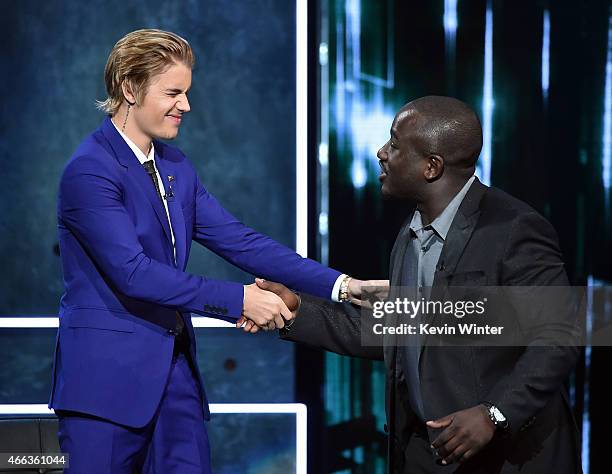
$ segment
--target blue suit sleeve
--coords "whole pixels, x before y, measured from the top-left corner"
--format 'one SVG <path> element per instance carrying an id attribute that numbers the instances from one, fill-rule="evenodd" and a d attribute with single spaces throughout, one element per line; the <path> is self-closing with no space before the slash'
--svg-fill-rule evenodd
<path id="1" fill-rule="evenodd" d="M 117 184 L 119 180 L 112 176 L 112 171 L 92 157 L 80 157 L 71 161 L 65 170 L 60 183 L 58 206 L 59 219 L 75 236 L 100 269 L 103 274 L 118 291 L 133 298 L 186 311 L 233 321 L 240 317 L 243 303 L 243 286 L 237 283 L 215 280 L 190 274 L 150 258 L 145 252 L 138 239 L 134 224 L 123 204 L 121 187 Z M 215 315 L 204 310 L 205 304 L 227 309 L 223 315 Z"/>
<path id="2" fill-rule="evenodd" d="M 290 288 L 330 300 L 334 283 L 342 273 L 326 267 L 315 261 L 300 256 L 293 250 L 254 230 L 243 224 L 222 207 L 214 197 L 204 187 L 198 177 L 194 175 L 196 191 L 196 213 L 194 225 L 194 240 L 208 248 L 243 270 L 260 277 L 282 283 Z"/>

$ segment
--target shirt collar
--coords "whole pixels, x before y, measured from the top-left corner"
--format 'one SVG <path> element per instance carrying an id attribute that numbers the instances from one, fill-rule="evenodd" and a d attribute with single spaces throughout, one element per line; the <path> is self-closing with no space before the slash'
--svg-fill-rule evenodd
<path id="1" fill-rule="evenodd" d="M 462 202 L 470 187 L 475 179 L 473 175 L 464 185 L 461 190 L 457 193 L 445 208 L 425 229 L 430 227 L 444 240 L 445 240 L 453 220 Z M 416 209 L 410 224 L 410 229 L 416 234 L 424 229 L 422 222 L 420 210 Z"/>
<path id="2" fill-rule="evenodd" d="M 120 135 L 133 152 L 140 163 L 144 164 L 145 161 L 154 160 L 154 146 L 152 141 L 151 146 L 148 156 L 145 155 L 140 148 L 125 135 L 115 124 L 112 119 L 111 122 Z"/>

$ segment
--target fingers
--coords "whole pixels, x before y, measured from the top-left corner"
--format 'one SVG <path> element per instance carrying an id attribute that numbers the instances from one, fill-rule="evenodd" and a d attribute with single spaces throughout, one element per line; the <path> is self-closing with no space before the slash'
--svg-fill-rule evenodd
<path id="1" fill-rule="evenodd" d="M 266 291 L 270 291 L 280 296 L 287 288 L 283 285 L 279 283 L 273 282 L 268 281 L 260 278 L 256 278 L 255 281 L 257 286 L 261 289 Z"/>
<path id="2" fill-rule="evenodd" d="M 451 424 L 453 419 L 453 415 L 449 415 L 444 417 L 437 420 L 431 421 L 429 421 L 426 423 L 428 427 L 436 429 L 445 428 Z"/>
<path id="3" fill-rule="evenodd" d="M 274 322 L 275 328 L 281 329 L 282 328 L 285 326 L 283 318 L 280 313 L 277 315 L 275 315 Z"/>
<path id="4" fill-rule="evenodd" d="M 282 315 L 283 321 L 283 326 L 281 327 L 284 327 L 284 321 L 291 321 L 294 317 L 293 313 L 292 312 L 285 303 L 284 300 L 280 300 L 281 305 L 280 310 L 280 315 Z"/>
<path id="5" fill-rule="evenodd" d="M 469 449 L 463 454 L 459 460 L 460 463 L 463 463 L 467 461 L 472 458 L 474 454 L 476 454 L 477 451 L 473 449 Z"/>
<path id="6" fill-rule="evenodd" d="M 281 284 L 270 282 L 260 279 L 256 279 L 256 283 L 252 285 L 245 285 L 245 297 L 243 307 L 243 317 L 251 321 L 261 329 L 268 330 L 273 330 L 285 327 L 285 323 L 294 319 L 293 310 L 297 311 L 299 304 L 299 297 Z M 251 333 L 253 328 L 250 325 L 248 329 Z M 282 293 L 282 298 L 274 292 Z"/>
<path id="7" fill-rule="evenodd" d="M 297 311 L 299 307 L 299 298 L 296 294 L 280 283 L 272 282 L 260 278 L 256 278 L 256 286 L 261 291 L 267 291 L 281 299 L 289 310 L 291 312 Z M 291 319 L 288 314 L 283 313 L 283 314 L 287 320 Z"/>
<path id="8" fill-rule="evenodd" d="M 443 431 L 431 444 L 432 448 L 436 450 L 442 458 L 451 451 L 445 449 L 446 444 L 454 437 L 456 433 L 455 428 L 451 426 Z"/>
<path id="9" fill-rule="evenodd" d="M 257 333 L 260 329 L 261 328 L 254 323 L 255 322 L 250 321 L 246 324 L 248 324 L 248 332 L 252 334 Z M 245 327 L 246 329 L 246 326 Z"/>
<path id="10" fill-rule="evenodd" d="M 238 328 L 242 328 L 244 332 L 251 333 L 255 333 L 259 331 L 260 327 L 251 320 L 247 319 L 244 315 L 240 317 L 240 318 L 236 323 L 236 327 Z"/>
<path id="11" fill-rule="evenodd" d="M 449 461 L 448 459 L 456 449 L 458 447 L 463 444 L 463 439 L 459 436 L 452 435 L 447 441 L 434 444 L 433 442 L 432 445 L 441 459 Z"/>
<path id="12" fill-rule="evenodd" d="M 468 446 L 464 445 L 466 444 L 457 443 L 457 446 L 453 449 L 451 453 L 446 456 L 442 461 L 442 464 L 451 464 L 455 462 L 464 461 L 463 456 L 468 450 Z"/>

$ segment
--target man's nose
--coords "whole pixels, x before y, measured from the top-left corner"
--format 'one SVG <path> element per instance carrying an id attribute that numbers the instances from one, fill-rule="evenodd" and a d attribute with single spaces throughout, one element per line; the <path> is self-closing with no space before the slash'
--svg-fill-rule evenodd
<path id="1" fill-rule="evenodd" d="M 378 151 L 377 154 L 377 158 L 382 161 L 387 159 L 387 153 L 386 151 L 388 143 L 387 141 Z"/>
<path id="2" fill-rule="evenodd" d="M 181 99 L 177 104 L 177 108 L 183 113 L 189 112 L 190 110 L 190 105 L 187 96 L 185 95 L 184 99 Z"/>

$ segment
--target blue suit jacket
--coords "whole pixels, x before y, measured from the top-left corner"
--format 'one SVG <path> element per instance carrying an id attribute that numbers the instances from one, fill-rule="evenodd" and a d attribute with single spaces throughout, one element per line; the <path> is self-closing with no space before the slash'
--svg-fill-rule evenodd
<path id="1" fill-rule="evenodd" d="M 195 361 L 195 341 L 190 313 L 234 321 L 240 317 L 243 303 L 243 285 L 185 273 L 192 238 L 242 269 L 314 295 L 329 297 L 339 273 L 298 255 L 292 250 L 245 226 L 225 210 L 203 186 L 190 162 L 177 148 L 155 141 L 155 159 L 167 193 L 173 195 L 168 204 L 176 248 L 176 264 L 165 210 L 146 171 L 107 117 L 101 127 L 83 141 L 67 164 L 61 179 L 58 200 L 58 229 L 65 288 L 61 301 L 50 407 L 87 413 L 129 426 L 142 427 L 150 421 L 161 398 L 170 369 L 174 337 L 169 331 L 175 327 L 177 310 L 183 314 Z M 209 416 L 205 393 L 202 387 L 205 418 Z"/>

